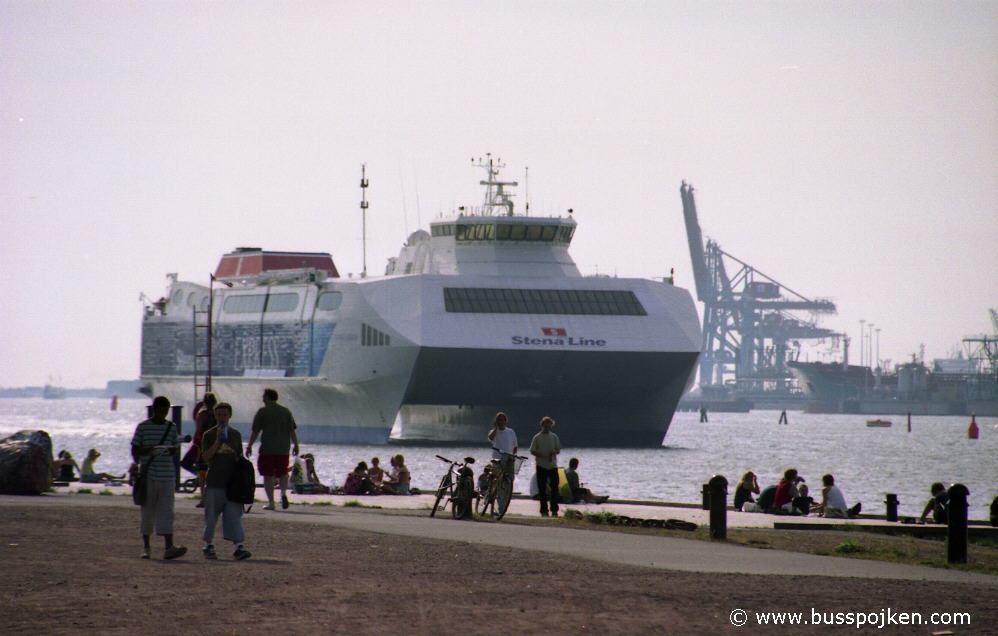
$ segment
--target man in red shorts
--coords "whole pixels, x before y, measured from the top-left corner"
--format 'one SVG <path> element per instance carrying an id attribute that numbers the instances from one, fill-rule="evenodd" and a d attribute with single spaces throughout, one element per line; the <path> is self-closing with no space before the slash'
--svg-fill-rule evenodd
<path id="1" fill-rule="evenodd" d="M 277 391 L 268 387 L 263 394 L 264 407 L 260 408 L 254 418 L 251 435 L 247 445 L 246 456 L 251 457 L 253 445 L 259 434 L 261 438 L 260 451 L 257 464 L 259 474 L 263 476 L 268 502 L 264 509 L 275 510 L 275 501 L 274 496 L 275 480 L 279 480 L 282 494 L 282 509 L 286 509 L 289 505 L 287 494 L 289 463 L 289 449 L 297 457 L 299 453 L 299 445 L 296 432 L 296 423 L 289 409 L 277 403 L 279 397 Z"/>

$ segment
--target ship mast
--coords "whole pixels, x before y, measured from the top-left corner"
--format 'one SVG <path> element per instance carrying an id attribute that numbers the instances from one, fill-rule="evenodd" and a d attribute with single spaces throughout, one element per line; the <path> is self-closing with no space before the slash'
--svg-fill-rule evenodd
<path id="1" fill-rule="evenodd" d="M 366 190 L 369 184 L 366 175 L 366 164 L 362 164 L 362 177 L 360 185 L 362 192 L 362 200 L 360 204 L 360 208 L 362 213 L 362 269 L 361 278 L 366 278 L 367 274 L 366 259 L 366 212 L 369 205 L 366 199 Z"/>
<path id="2" fill-rule="evenodd" d="M 499 158 L 493 160 L 491 153 L 486 153 L 486 162 L 480 158 L 477 162 L 472 161 L 473 165 L 485 169 L 488 175 L 487 180 L 480 181 L 480 185 L 486 186 L 485 200 L 483 206 L 483 215 L 492 216 L 514 216 L 514 204 L 510 198 L 515 195 L 505 192 L 504 187 L 515 187 L 519 184 L 514 181 L 506 182 L 497 180 L 500 170 L 506 167 Z M 505 208 L 505 212 L 501 214 L 493 214 L 493 208 Z"/>

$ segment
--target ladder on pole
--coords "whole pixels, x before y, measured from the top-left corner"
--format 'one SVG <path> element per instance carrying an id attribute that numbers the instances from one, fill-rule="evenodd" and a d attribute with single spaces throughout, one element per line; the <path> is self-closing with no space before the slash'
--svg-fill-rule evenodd
<path id="1" fill-rule="evenodd" d="M 194 403 L 195 405 L 203 398 L 204 394 L 211 391 L 212 369 L 212 320 L 210 306 L 208 310 L 202 310 L 195 306 L 193 310 L 193 355 Z"/>

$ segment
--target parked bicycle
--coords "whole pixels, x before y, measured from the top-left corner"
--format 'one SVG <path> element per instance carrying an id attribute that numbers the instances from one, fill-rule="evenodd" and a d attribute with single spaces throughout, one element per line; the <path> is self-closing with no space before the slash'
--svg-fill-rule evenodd
<path id="1" fill-rule="evenodd" d="M 446 496 L 447 500 L 444 504 L 444 509 L 449 502 L 451 506 L 453 519 L 464 519 L 471 515 L 472 509 L 472 502 L 475 495 L 474 478 L 473 472 L 469 465 L 475 462 L 474 458 L 468 457 L 462 462 L 453 461 L 441 456 L 437 455 L 438 459 L 448 464 L 447 470 L 441 479 L 440 484 L 436 492 L 436 499 L 430 514 L 432 518 L 440 506 L 441 500 Z"/>
<path id="2" fill-rule="evenodd" d="M 490 511 L 493 518 L 498 521 L 502 519 L 507 512 L 512 495 L 514 478 L 527 457 L 512 454 L 497 448 L 492 448 L 501 454 L 501 459 L 493 459 L 484 471 L 479 497 L 477 509 L 478 514 L 483 516 Z"/>

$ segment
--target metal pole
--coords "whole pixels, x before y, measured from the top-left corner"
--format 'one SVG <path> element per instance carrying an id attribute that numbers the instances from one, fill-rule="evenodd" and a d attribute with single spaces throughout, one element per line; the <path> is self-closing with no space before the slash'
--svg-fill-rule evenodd
<path id="1" fill-rule="evenodd" d="M 858 322 L 860 322 L 861 332 L 861 336 L 859 341 L 860 349 L 860 366 L 864 366 L 865 362 L 865 339 L 864 341 L 865 332 L 864 325 L 866 321 L 862 319 Z"/>
<path id="2" fill-rule="evenodd" d="M 213 285 L 215 281 L 215 277 L 212 273 L 210 276 L 209 299 L 207 327 L 207 337 L 206 341 L 207 351 L 207 366 L 205 388 L 205 393 L 213 391 L 211 386 L 213 372 L 212 361 L 212 342 L 213 320 Z"/>
<path id="3" fill-rule="evenodd" d="M 948 490 L 949 500 L 947 514 L 948 518 L 947 539 L 947 562 L 952 563 L 967 563 L 968 535 L 968 503 L 969 489 L 963 485 L 958 483 L 952 485 Z"/>
<path id="4" fill-rule="evenodd" d="M 366 178 L 366 164 L 362 164 L 362 177 L 361 181 L 362 199 L 360 206 L 362 211 L 362 272 L 361 277 L 365 279 L 367 274 L 366 259 L 366 211 L 368 208 L 368 203 L 366 199 L 366 190 L 369 184 Z"/>
<path id="5" fill-rule="evenodd" d="M 726 498 L 728 481 L 721 475 L 715 475 L 708 482 L 710 490 L 710 538 L 716 540 L 726 540 L 726 519 L 727 505 Z"/>
<path id="6" fill-rule="evenodd" d="M 886 508 L 886 521 L 891 522 L 898 522 L 898 509 L 899 501 L 897 495 L 892 493 L 888 493 L 885 500 Z"/>

